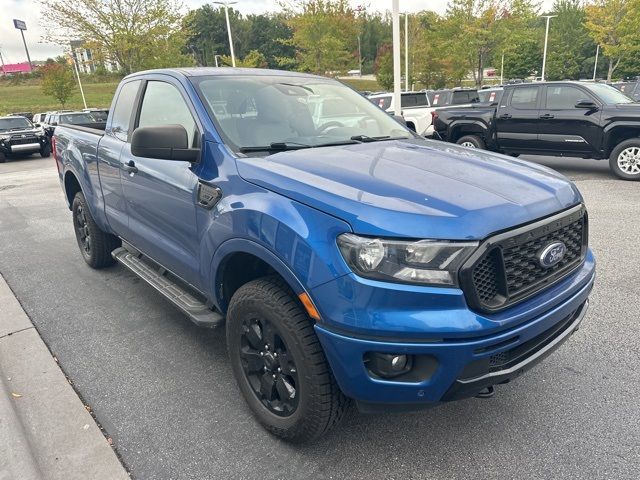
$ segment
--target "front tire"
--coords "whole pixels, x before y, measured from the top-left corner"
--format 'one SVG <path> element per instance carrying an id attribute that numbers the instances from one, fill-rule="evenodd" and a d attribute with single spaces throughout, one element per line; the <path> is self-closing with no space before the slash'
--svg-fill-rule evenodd
<path id="1" fill-rule="evenodd" d="M 6 154 L 4 152 L 0 152 L 0 163 L 5 163 L 6 159 Z"/>
<path id="2" fill-rule="evenodd" d="M 46 143 L 45 145 L 41 147 L 39 152 L 41 157 L 44 158 L 50 157 L 51 153 L 51 145 L 50 143 Z"/>
<path id="3" fill-rule="evenodd" d="M 77 241 L 82 255 L 87 264 L 93 268 L 97 269 L 112 265 L 116 262 L 111 255 L 112 251 L 121 245 L 120 240 L 113 235 L 103 232 L 97 225 L 92 217 L 85 198 L 82 192 L 77 192 L 72 203 L 73 223 Z"/>
<path id="4" fill-rule="evenodd" d="M 481 137 L 474 135 L 465 135 L 457 140 L 456 143 L 459 145 L 469 148 L 486 149 L 485 144 Z"/>
<path id="5" fill-rule="evenodd" d="M 264 277 L 250 282 L 240 287 L 232 297 L 227 314 L 226 327 L 227 345 L 233 372 L 239 387 L 253 414 L 266 429 L 277 436 L 291 442 L 304 442 L 316 439 L 331 429 L 342 419 L 350 403 L 336 384 L 310 319 L 284 283 L 275 277 Z"/>
<path id="6" fill-rule="evenodd" d="M 617 177 L 626 180 L 640 180 L 640 138 L 623 141 L 612 150 L 609 160 L 610 169 Z"/>

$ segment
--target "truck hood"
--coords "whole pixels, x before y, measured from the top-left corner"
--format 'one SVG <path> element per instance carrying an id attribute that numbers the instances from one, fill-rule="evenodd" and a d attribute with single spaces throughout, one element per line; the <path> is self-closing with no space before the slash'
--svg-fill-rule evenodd
<path id="1" fill-rule="evenodd" d="M 448 143 L 417 139 L 356 144 L 339 147 L 324 147 L 277 153 L 263 158 L 239 158 L 237 162 L 240 175 L 246 180 L 339 218 L 349 223 L 356 234 L 412 238 L 457 239 L 481 239 L 494 232 L 550 215 L 579 203 L 582 199 L 574 185 L 560 174 L 548 168 L 485 151 L 464 148 Z"/>

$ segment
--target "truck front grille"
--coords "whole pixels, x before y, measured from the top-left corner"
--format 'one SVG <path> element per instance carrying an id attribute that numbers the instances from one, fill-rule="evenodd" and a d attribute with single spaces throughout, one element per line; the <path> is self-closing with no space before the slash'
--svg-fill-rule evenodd
<path id="1" fill-rule="evenodd" d="M 469 304 L 476 309 L 490 312 L 500 310 L 525 299 L 568 275 L 582 263 L 586 254 L 588 238 L 588 224 L 585 208 L 579 206 L 559 215 L 491 237 L 481 244 L 479 250 L 461 270 L 461 282 Z M 561 261 L 550 267 L 546 268 L 541 265 L 539 258 L 544 247 L 556 242 L 564 243 L 566 251 Z"/>
<path id="2" fill-rule="evenodd" d="M 39 138 L 33 135 L 29 135 L 24 137 L 20 136 L 12 136 L 10 139 L 10 144 L 13 145 L 21 145 L 28 144 L 39 143 Z"/>

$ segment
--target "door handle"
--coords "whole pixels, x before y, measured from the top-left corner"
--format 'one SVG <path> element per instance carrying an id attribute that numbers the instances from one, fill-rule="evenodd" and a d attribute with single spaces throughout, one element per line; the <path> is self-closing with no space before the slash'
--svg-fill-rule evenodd
<path id="1" fill-rule="evenodd" d="M 538 117 L 541 119 L 553 119 L 554 117 L 554 115 L 549 114 L 545 114 Z"/>
<path id="2" fill-rule="evenodd" d="M 135 165 L 135 163 L 132 159 L 125 164 L 122 164 L 122 170 L 123 170 L 131 174 L 136 173 L 138 172 L 138 168 Z"/>
<path id="3" fill-rule="evenodd" d="M 512 117 L 512 115 L 507 113 L 508 114 L 502 114 L 500 117 L 500 119 L 511 119 Z"/>

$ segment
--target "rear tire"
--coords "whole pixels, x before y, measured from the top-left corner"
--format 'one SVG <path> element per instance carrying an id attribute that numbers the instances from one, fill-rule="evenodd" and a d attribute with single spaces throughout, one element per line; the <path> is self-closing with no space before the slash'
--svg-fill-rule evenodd
<path id="1" fill-rule="evenodd" d="M 627 140 L 622 142 L 615 147 L 610 154 L 609 163 L 611 171 L 619 178 L 626 180 L 640 180 L 640 138 Z"/>
<path id="2" fill-rule="evenodd" d="M 285 284 L 278 277 L 265 277 L 250 282 L 240 287 L 232 297 L 227 314 L 226 325 L 227 346 L 234 375 L 244 397 L 257 420 L 271 433 L 289 442 L 304 442 L 316 439 L 334 427 L 343 417 L 350 402 L 341 392 L 333 376 L 313 327 L 313 323 Z"/>
<path id="3" fill-rule="evenodd" d="M 473 135 L 465 135 L 456 141 L 457 144 L 468 148 L 472 148 L 485 149 L 485 144 L 483 140 L 479 136 Z"/>
<path id="4" fill-rule="evenodd" d="M 112 265 L 116 262 L 111 255 L 112 251 L 121 245 L 121 241 L 113 235 L 103 232 L 97 225 L 92 217 L 85 198 L 82 192 L 77 192 L 72 203 L 73 223 L 77 241 L 82 255 L 87 264 L 93 268 L 97 269 Z"/>

